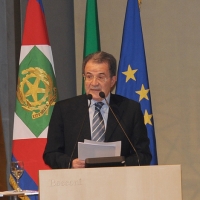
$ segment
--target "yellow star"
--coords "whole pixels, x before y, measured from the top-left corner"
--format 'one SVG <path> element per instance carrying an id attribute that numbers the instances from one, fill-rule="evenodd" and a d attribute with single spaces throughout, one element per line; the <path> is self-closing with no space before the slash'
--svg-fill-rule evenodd
<path id="1" fill-rule="evenodd" d="M 39 86 L 40 82 L 40 79 L 38 78 L 36 78 L 34 82 L 35 83 L 32 83 L 28 80 L 27 79 L 26 84 L 28 88 L 28 90 L 25 94 L 26 97 L 31 96 L 32 96 L 34 102 L 37 102 L 38 100 L 38 94 L 45 94 L 45 90 L 44 88 L 40 88 Z"/>
<path id="2" fill-rule="evenodd" d="M 144 119 L 145 125 L 148 124 L 152 125 L 151 118 L 152 118 L 152 114 L 150 115 L 149 115 L 147 110 L 145 110 Z"/>
<path id="3" fill-rule="evenodd" d="M 140 101 L 144 98 L 148 100 L 149 100 L 148 97 L 148 95 L 147 95 L 149 91 L 149 89 L 145 89 L 143 84 L 142 83 L 141 90 L 135 92 L 140 95 L 139 101 Z"/>
<path id="4" fill-rule="evenodd" d="M 132 70 L 131 66 L 129 64 L 128 67 L 127 71 L 123 72 L 122 72 L 125 76 L 126 74 L 126 82 L 127 82 L 131 79 L 135 80 L 136 81 L 134 74 L 135 74 L 137 70 Z"/>

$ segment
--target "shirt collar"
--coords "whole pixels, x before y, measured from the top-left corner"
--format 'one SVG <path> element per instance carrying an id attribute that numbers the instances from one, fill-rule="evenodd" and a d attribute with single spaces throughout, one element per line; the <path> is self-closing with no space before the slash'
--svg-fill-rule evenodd
<path id="1" fill-rule="evenodd" d="M 110 95 L 111 97 L 110 92 L 107 97 L 106 98 L 106 99 L 109 105 L 110 99 Z M 96 101 L 92 99 L 91 102 L 91 106 L 90 107 L 94 105 L 97 101 Z M 104 106 L 107 106 L 107 104 L 104 98 L 101 102 L 105 103 L 104 104 Z M 90 104 L 90 100 L 88 100 L 88 106 Z"/>

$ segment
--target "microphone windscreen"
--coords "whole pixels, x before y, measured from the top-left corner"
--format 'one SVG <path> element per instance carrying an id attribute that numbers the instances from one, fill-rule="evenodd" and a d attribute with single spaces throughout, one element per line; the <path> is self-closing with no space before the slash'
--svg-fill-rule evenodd
<path id="1" fill-rule="evenodd" d="M 90 94 L 87 95 L 88 100 L 91 100 L 92 99 L 92 95 Z"/>
<path id="2" fill-rule="evenodd" d="M 99 95 L 101 98 L 105 98 L 105 94 L 102 90 L 100 93 L 99 91 Z"/>

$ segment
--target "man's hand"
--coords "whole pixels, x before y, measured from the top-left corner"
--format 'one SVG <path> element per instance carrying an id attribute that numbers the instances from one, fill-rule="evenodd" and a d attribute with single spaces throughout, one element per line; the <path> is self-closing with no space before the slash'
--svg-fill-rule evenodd
<path id="1" fill-rule="evenodd" d="M 85 168 L 85 161 L 84 160 L 80 160 L 77 158 L 78 159 L 74 159 L 72 162 L 72 168 Z"/>

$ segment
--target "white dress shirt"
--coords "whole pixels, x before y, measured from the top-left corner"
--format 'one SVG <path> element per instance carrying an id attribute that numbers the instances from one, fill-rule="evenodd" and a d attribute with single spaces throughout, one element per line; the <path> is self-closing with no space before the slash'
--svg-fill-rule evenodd
<path id="1" fill-rule="evenodd" d="M 104 120 L 105 129 L 105 131 L 107 126 L 107 122 L 108 116 L 109 108 L 105 100 L 105 99 L 102 101 L 104 104 L 101 109 L 101 113 Z M 93 118 L 95 110 L 95 106 L 94 104 L 98 101 L 96 101 L 92 99 L 91 102 L 91 104 L 89 110 L 90 126 L 91 132 L 92 134 L 92 128 Z M 109 94 L 106 98 L 106 99 L 109 104 L 110 100 L 110 92 Z M 88 100 L 88 105 L 90 104 L 90 100 Z"/>

